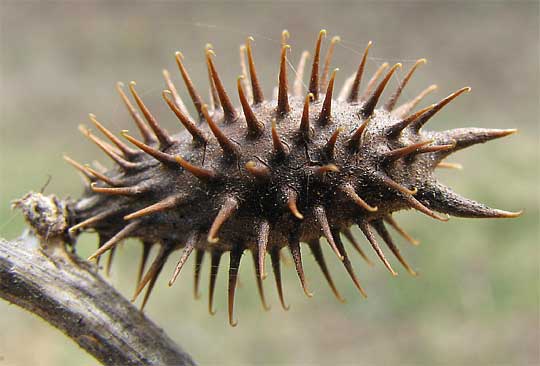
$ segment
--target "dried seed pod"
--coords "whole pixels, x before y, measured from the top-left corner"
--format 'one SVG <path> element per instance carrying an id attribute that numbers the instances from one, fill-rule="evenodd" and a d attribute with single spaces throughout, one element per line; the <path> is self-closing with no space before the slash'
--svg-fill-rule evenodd
<path id="1" fill-rule="evenodd" d="M 257 284 L 264 308 L 268 308 L 262 287 L 266 254 L 269 253 L 282 306 L 286 309 L 281 286 L 280 251 L 289 247 L 304 292 L 311 297 L 302 262 L 302 243 L 307 243 L 336 297 L 343 302 L 323 257 L 319 240 L 323 235 L 362 295 L 366 295 L 352 267 L 352 262 L 340 237 L 341 232 L 353 243 L 355 249 L 371 264 L 350 231 L 351 223 L 357 224 L 378 256 L 391 273 L 395 275 L 374 233 L 378 235 L 411 275 L 416 273 L 401 255 L 384 224 L 388 223 L 410 242 L 417 243 L 391 219 L 392 212 L 412 208 L 439 220 L 448 220 L 441 214 L 464 217 L 509 218 L 521 214 L 494 209 L 462 197 L 436 181 L 433 172 L 436 167 L 447 166 L 442 160 L 455 151 L 514 133 L 514 129 L 502 130 L 463 128 L 438 132 L 424 131 L 423 127 L 440 109 L 471 88 L 462 88 L 439 102 L 417 112 L 410 112 L 435 86 L 428 88 L 416 98 L 395 108 L 398 97 L 418 66 L 426 61 L 419 59 L 387 102 L 380 102 L 384 90 L 400 65 L 383 64 L 367 84 L 364 91 L 360 90 L 367 54 L 373 43 L 368 43 L 356 73 L 347 81 L 337 100 L 333 93 L 336 76 L 329 68 L 337 37 L 333 38 L 320 75 L 320 55 L 326 31 L 321 31 L 316 42 L 307 95 L 302 95 L 302 78 L 308 52 L 302 53 L 299 78 L 289 92 L 287 73 L 289 52 L 288 32 L 284 32 L 281 50 L 277 52 L 276 67 L 279 73 L 276 100 L 265 100 L 255 67 L 251 37 L 241 49 L 247 56 L 236 86 L 240 103 L 236 108 L 219 75 L 219 58 L 207 47 L 206 62 L 216 100 L 214 111 L 208 108 L 193 85 L 181 53 L 176 53 L 176 60 L 200 121 L 191 119 L 171 82 L 168 72 L 164 74 L 170 90 L 162 96 L 186 129 L 178 134 L 171 134 L 164 130 L 136 92 L 132 82 L 129 86 L 135 103 L 131 102 L 119 83 L 119 91 L 142 136 L 140 141 L 126 132 L 121 133 L 134 147 L 125 145 L 91 115 L 91 120 L 116 147 L 109 145 L 83 128 L 83 132 L 119 165 L 109 171 L 98 172 L 66 157 L 67 161 L 84 174 L 91 182 L 82 199 L 66 202 L 71 228 L 65 235 L 75 238 L 82 230 L 95 230 L 103 240 L 93 258 L 97 258 L 128 237 L 138 238 L 144 243 L 143 260 L 139 271 L 136 295 L 147 287 L 144 305 L 168 257 L 177 249 L 183 249 L 170 284 L 176 279 L 191 253 L 195 251 L 195 293 L 198 294 L 200 271 L 205 252 L 209 252 L 212 261 L 209 310 L 213 313 L 213 296 L 220 260 L 225 251 L 230 253 L 228 305 L 230 325 L 236 325 L 233 309 L 238 270 L 243 251 L 251 251 L 254 260 Z M 158 256 L 144 274 L 149 250 L 154 244 L 160 248 Z M 248 66 L 250 83 L 246 79 Z"/>

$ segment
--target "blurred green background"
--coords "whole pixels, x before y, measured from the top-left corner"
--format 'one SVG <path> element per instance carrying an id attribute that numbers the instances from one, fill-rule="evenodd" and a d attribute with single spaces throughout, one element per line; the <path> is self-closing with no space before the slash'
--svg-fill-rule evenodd
<path id="1" fill-rule="evenodd" d="M 347 299 L 345 306 L 334 299 L 310 256 L 306 255 L 306 269 L 315 297 L 304 298 L 292 266 L 284 268 L 286 298 L 292 309 L 286 313 L 279 307 L 272 279 L 265 281 L 271 312 L 262 311 L 256 292 L 251 264 L 246 261 L 241 271 L 242 284 L 237 301 L 238 328 L 230 328 L 226 319 L 226 275 L 222 269 L 216 296 L 218 312 L 213 318 L 207 314 L 206 297 L 196 302 L 192 296 L 191 262 L 172 289 L 165 285 L 175 259 L 168 263 L 146 312 L 202 365 L 535 365 L 539 364 L 539 34 L 539 2 L 387 2 L 383 3 L 237 2 L 174 3 L 164 2 L 20 2 L 0 1 L 1 88 L 0 93 L 0 236 L 14 238 L 25 228 L 21 215 L 10 210 L 10 201 L 30 190 L 39 190 L 51 175 L 52 179 L 45 192 L 77 197 L 82 189 L 78 175 L 60 158 L 63 151 L 84 162 L 107 159 L 79 135 L 77 128 L 91 111 L 114 130 L 133 128 L 114 90 L 114 82 L 135 80 L 157 116 L 170 131 L 179 126 L 160 99 L 162 67 L 170 68 L 183 96 L 187 96 L 174 65 L 174 51 L 181 50 L 195 82 L 205 91 L 207 77 L 203 59 L 203 46 L 209 41 L 215 46 L 217 65 L 232 93 L 238 73 L 238 46 L 249 35 L 254 35 L 257 66 L 268 96 L 277 79 L 279 39 L 282 28 L 290 30 L 293 63 L 304 48 L 312 49 L 318 30 L 325 27 L 331 36 L 340 35 L 343 41 L 336 49 L 335 64 L 341 68 L 339 83 L 356 68 L 365 43 L 374 40 L 368 71 L 373 71 L 383 60 L 403 62 L 405 71 L 419 56 L 428 58 L 403 95 L 410 98 L 430 83 L 437 83 L 440 90 L 426 101 L 426 105 L 467 84 L 474 91 L 458 100 L 429 123 L 432 129 L 470 126 L 520 129 L 517 135 L 461 152 L 449 160 L 464 164 L 464 171 L 438 171 L 439 178 L 466 196 L 506 210 L 526 209 L 523 217 L 513 220 L 475 220 L 455 219 L 443 224 L 413 212 L 397 214 L 397 220 L 423 243 L 416 249 L 398 238 L 403 253 L 422 275 L 413 279 L 393 261 L 401 276 L 392 279 L 380 263 L 369 269 L 356 253 L 350 253 L 370 298 L 362 300 L 339 263 L 327 254 L 337 285 Z M 36 317 L 0 301 L 0 365 L 94 365 L 95 361 L 68 339 Z M 109 281 L 128 297 L 132 294 L 140 245 L 128 241 L 121 250 Z M 82 236 L 77 250 L 84 257 L 94 250 L 96 237 L 89 234 Z M 207 283 L 207 262 L 202 283 Z M 391 83 L 395 87 L 403 71 Z"/>

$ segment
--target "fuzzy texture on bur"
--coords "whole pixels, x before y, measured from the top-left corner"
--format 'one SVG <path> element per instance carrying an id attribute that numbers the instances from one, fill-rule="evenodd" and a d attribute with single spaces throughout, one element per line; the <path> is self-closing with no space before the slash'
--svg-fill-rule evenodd
<path id="1" fill-rule="evenodd" d="M 252 251 L 257 282 L 263 306 L 267 308 L 262 287 L 265 271 L 265 255 L 269 253 L 282 306 L 287 309 L 281 288 L 280 249 L 289 247 L 304 292 L 311 297 L 303 271 L 301 243 L 307 244 L 336 297 L 342 300 L 327 269 L 319 240 L 324 237 L 360 292 L 365 296 L 341 238 L 342 233 L 363 257 L 367 258 L 350 232 L 351 225 L 358 225 L 377 255 L 392 274 L 396 274 L 388 262 L 376 238 L 376 232 L 410 274 L 416 274 L 402 257 L 386 228 L 387 223 L 410 242 L 416 242 L 392 220 L 391 214 L 399 210 L 414 209 L 438 220 L 447 221 L 448 215 L 466 217 L 514 217 L 520 214 L 494 209 L 462 197 L 436 181 L 433 172 L 436 167 L 452 167 L 441 161 L 452 153 L 466 147 L 511 134 L 516 130 L 463 128 L 438 132 L 423 131 L 423 125 L 445 105 L 471 88 L 463 88 L 437 103 L 416 112 L 410 112 L 436 86 L 430 86 L 415 99 L 395 107 L 402 90 L 423 59 L 415 63 L 383 106 L 377 107 L 381 96 L 393 74 L 402 65 L 383 64 L 360 93 L 364 69 L 371 42 L 366 47 L 358 69 L 344 84 L 337 98 L 333 92 L 337 69 L 330 73 L 331 56 L 339 37 L 332 38 L 324 61 L 320 55 L 325 32 L 321 31 L 316 43 L 307 92 L 302 87 L 307 51 L 302 54 L 291 91 L 287 76 L 288 33 L 284 31 L 279 63 L 279 83 L 273 99 L 265 98 L 257 76 L 250 37 L 240 49 L 242 74 L 236 85 L 241 107 L 236 108 L 220 80 L 211 45 L 206 48 L 211 100 L 210 107 L 204 104 L 188 73 L 181 53 L 176 53 L 176 61 L 196 110 L 196 117 L 190 116 L 167 71 L 163 72 L 167 87 L 163 94 L 165 101 L 185 128 L 179 134 L 170 134 L 161 127 L 138 95 L 133 81 L 129 86 L 135 104 L 129 98 L 119 82 L 118 90 L 142 136 L 140 140 L 127 131 L 121 133 L 133 146 L 125 143 L 109 131 L 91 114 L 90 121 L 113 143 L 104 142 L 82 125 L 81 131 L 101 148 L 117 165 L 109 171 L 82 165 L 67 157 L 67 161 L 80 171 L 89 182 L 82 198 L 67 205 L 71 238 L 83 231 L 92 229 L 100 235 L 99 250 L 90 258 L 98 258 L 108 250 L 112 258 L 117 244 L 127 237 L 139 238 L 144 245 L 135 297 L 147 286 L 144 305 L 167 258 L 177 249 L 183 248 L 171 285 L 190 255 L 195 252 L 195 291 L 197 296 L 200 268 L 206 252 L 211 258 L 209 309 L 212 313 L 214 286 L 222 253 L 230 253 L 229 284 L 229 322 L 235 326 L 233 311 L 238 268 L 244 250 Z M 161 249 L 145 273 L 149 251 L 154 244 Z"/>

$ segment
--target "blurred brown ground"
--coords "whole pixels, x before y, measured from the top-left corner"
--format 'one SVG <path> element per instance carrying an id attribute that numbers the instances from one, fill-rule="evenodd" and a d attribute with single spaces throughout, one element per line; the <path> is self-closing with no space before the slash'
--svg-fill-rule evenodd
<path id="1" fill-rule="evenodd" d="M 217 295 L 218 314 L 212 318 L 206 312 L 206 299 L 193 300 L 189 269 L 171 290 L 165 284 L 173 264 L 169 262 L 146 312 L 203 365 L 440 365 L 539 365 L 539 133 L 539 2 L 386 2 L 382 3 L 238 2 L 175 3 L 171 2 L 21 2 L 0 0 L 0 236 L 15 238 L 24 228 L 21 216 L 10 211 L 8 202 L 30 190 L 38 190 L 52 176 L 47 192 L 77 196 L 81 188 L 78 176 L 60 159 L 63 151 L 84 162 L 104 157 L 77 133 L 77 124 L 86 122 L 87 112 L 93 112 L 115 130 L 133 128 L 114 91 L 114 82 L 134 80 L 167 129 L 176 130 L 178 124 L 160 101 L 162 67 L 170 68 L 181 87 L 174 63 L 174 51 L 181 49 L 196 84 L 207 87 L 202 48 L 208 41 L 215 46 L 217 64 L 231 93 L 238 73 L 238 46 L 249 35 L 254 35 L 257 66 L 268 96 L 277 79 L 279 36 L 282 29 L 290 30 L 294 63 L 304 48 L 311 50 L 320 28 L 343 38 L 333 64 L 340 66 L 339 83 L 355 70 L 366 41 L 374 40 L 369 66 L 370 72 L 385 60 L 403 62 L 406 70 L 420 56 L 430 61 L 421 68 L 405 92 L 403 101 L 431 83 L 440 85 L 437 93 L 427 104 L 467 84 L 474 92 L 460 98 L 429 124 L 432 129 L 468 126 L 521 129 L 519 135 L 473 148 L 450 159 L 465 165 L 465 171 L 442 171 L 439 177 L 464 195 L 510 211 L 525 208 L 525 216 L 515 220 L 452 220 L 444 225 L 412 212 L 397 215 L 403 225 L 423 243 L 416 249 L 399 240 L 405 255 L 422 275 L 412 279 L 403 271 L 392 279 L 379 263 L 371 269 L 355 256 L 356 268 L 370 297 L 362 301 L 339 264 L 329 258 L 338 286 L 348 301 L 343 306 L 333 299 L 318 270 L 310 259 L 306 269 L 316 296 L 310 300 L 303 297 L 291 267 L 284 269 L 286 296 L 292 310 L 283 313 L 278 304 L 271 280 L 266 285 L 273 310 L 263 313 L 258 301 L 250 265 L 244 265 L 237 304 L 239 327 L 231 328 L 226 323 L 225 278 L 223 270 Z M 59 332 L 17 308 L 0 301 L 0 365 L 92 365 L 96 362 Z M 110 281 L 127 296 L 131 295 L 140 246 L 128 241 L 120 253 Z M 95 248 L 95 237 L 86 234 L 77 248 L 83 257 Z"/>

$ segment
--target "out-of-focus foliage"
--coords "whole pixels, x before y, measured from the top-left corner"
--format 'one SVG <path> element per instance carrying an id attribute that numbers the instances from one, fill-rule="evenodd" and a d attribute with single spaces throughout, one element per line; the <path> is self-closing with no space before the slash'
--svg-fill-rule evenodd
<path id="1" fill-rule="evenodd" d="M 538 125 L 539 75 L 538 2 L 427 3 L 423 2 L 351 4 L 267 3 L 166 3 L 130 4 L 1 2 L 0 7 L 0 106 L 0 235 L 13 239 L 24 227 L 21 216 L 10 211 L 8 202 L 30 190 L 39 190 L 51 175 L 47 192 L 77 196 L 82 189 L 77 174 L 60 159 L 63 151 L 84 162 L 105 158 L 76 132 L 91 111 L 116 131 L 132 127 L 114 91 L 114 82 L 136 79 L 149 104 L 170 132 L 180 128 L 160 99 L 162 67 L 169 67 L 181 87 L 174 63 L 173 52 L 181 49 L 195 82 L 206 92 L 207 78 L 203 57 L 204 44 L 211 41 L 217 54 L 216 62 L 231 93 L 238 73 L 238 45 L 249 35 L 254 35 L 257 67 L 268 96 L 277 79 L 279 35 L 285 27 L 291 32 L 291 58 L 295 63 L 304 47 L 311 50 L 320 27 L 343 37 L 333 63 L 340 67 L 339 84 L 355 69 L 367 40 L 375 42 L 368 65 L 370 72 L 385 60 L 404 62 L 405 69 L 421 56 L 430 61 L 418 71 L 403 97 L 410 97 L 431 83 L 439 84 L 439 92 L 426 104 L 467 84 L 474 91 L 453 104 L 429 123 L 432 129 L 468 126 L 521 129 L 518 135 L 463 151 L 450 160 L 464 164 L 464 171 L 441 171 L 440 177 L 461 194 L 509 211 L 525 208 L 525 216 L 515 220 L 453 220 L 443 224 L 411 212 L 397 215 L 403 225 L 423 243 L 416 249 L 399 239 L 403 253 L 422 275 L 413 279 L 402 270 L 398 278 L 391 278 L 379 263 L 371 269 L 355 254 L 354 263 L 370 298 L 361 299 L 338 262 L 328 254 L 330 267 L 347 302 L 344 306 L 333 298 L 311 258 L 306 254 L 307 273 L 316 297 L 305 299 L 292 267 L 285 267 L 285 289 L 290 312 L 280 310 L 271 277 L 265 283 L 273 310 L 263 313 L 256 294 L 251 264 L 246 256 L 237 300 L 238 328 L 229 327 L 226 320 L 225 270 L 218 277 L 217 316 L 209 317 L 205 299 L 193 300 L 190 262 L 172 290 L 165 285 L 174 263 L 168 263 L 146 311 L 197 359 L 204 365 L 273 364 L 412 364 L 535 364 L 539 363 L 538 274 L 538 200 L 539 176 Z M 95 364 L 93 360 L 61 334 L 38 319 L 2 301 L 0 311 L 0 364 L 17 365 Z M 133 290 L 140 245 L 127 241 L 118 255 L 110 281 L 128 297 Z M 96 247 L 95 238 L 90 234 L 83 236 L 76 249 L 85 257 Z"/>

